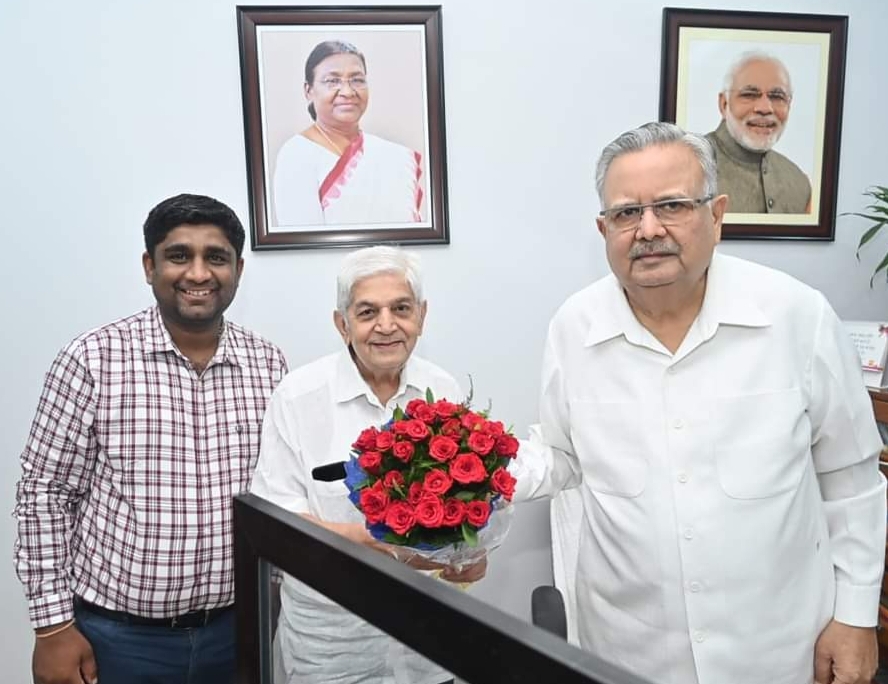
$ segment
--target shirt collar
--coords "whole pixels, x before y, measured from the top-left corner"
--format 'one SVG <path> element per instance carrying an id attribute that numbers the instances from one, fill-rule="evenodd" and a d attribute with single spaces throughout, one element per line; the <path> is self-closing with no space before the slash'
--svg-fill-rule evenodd
<path id="1" fill-rule="evenodd" d="M 373 391 L 360 374 L 359 370 L 347 348 L 339 354 L 336 364 L 333 393 L 335 402 L 340 403 L 349 401 L 359 396 L 366 396 L 369 401 L 378 403 Z M 401 373 L 398 391 L 393 398 L 403 395 L 408 385 L 422 392 L 431 385 L 432 379 L 426 375 L 411 356 Z"/>
<path id="2" fill-rule="evenodd" d="M 156 305 L 147 309 L 143 324 L 143 348 L 146 355 L 158 354 L 171 352 L 181 357 L 182 353 L 175 344 L 161 317 L 158 307 Z M 240 338 L 233 326 L 223 319 L 218 346 L 213 358 L 210 363 L 227 363 L 233 365 L 241 366 L 243 361 L 248 355 L 247 350 L 239 343 Z"/>
<path id="3" fill-rule="evenodd" d="M 753 299 L 748 296 L 748 285 L 738 278 L 730 258 L 722 256 L 715 252 L 707 273 L 707 284 L 703 303 L 697 318 L 705 338 L 712 337 L 719 324 L 751 327 L 766 327 L 772 323 Z M 603 295 L 595 304 L 599 311 L 593 315 L 585 341 L 585 346 L 593 346 L 622 335 L 630 342 L 636 344 L 649 344 L 652 336 L 639 322 L 631 308 L 622 287 L 613 273 L 605 279 Z"/>

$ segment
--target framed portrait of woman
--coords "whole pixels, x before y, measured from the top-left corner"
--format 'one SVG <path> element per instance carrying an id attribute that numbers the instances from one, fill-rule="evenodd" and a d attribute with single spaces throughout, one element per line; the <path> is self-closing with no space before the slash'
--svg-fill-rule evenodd
<path id="1" fill-rule="evenodd" d="M 719 192 L 729 197 L 722 233 L 723 238 L 832 240 L 834 236 L 848 17 L 842 16 L 664 8 L 660 118 L 707 137 L 716 156 Z"/>
<path id="2" fill-rule="evenodd" d="M 252 248 L 256 250 L 337 247 L 385 243 L 408 244 L 448 244 L 447 203 L 441 21 L 440 7 L 237 7 Z"/>

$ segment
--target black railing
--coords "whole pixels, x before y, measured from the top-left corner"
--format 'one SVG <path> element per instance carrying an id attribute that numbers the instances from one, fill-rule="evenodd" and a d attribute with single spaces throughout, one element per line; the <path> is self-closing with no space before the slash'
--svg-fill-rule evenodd
<path id="1" fill-rule="evenodd" d="M 270 568 L 274 565 L 471 684 L 509 683 L 522 684 L 646 684 L 641 679 L 572 646 L 552 634 L 517 619 L 465 593 L 418 573 L 389 557 L 349 541 L 252 494 L 243 494 L 234 499 L 235 561 L 238 655 L 238 684 L 271 684 L 271 636 L 273 631 L 270 595 Z"/>

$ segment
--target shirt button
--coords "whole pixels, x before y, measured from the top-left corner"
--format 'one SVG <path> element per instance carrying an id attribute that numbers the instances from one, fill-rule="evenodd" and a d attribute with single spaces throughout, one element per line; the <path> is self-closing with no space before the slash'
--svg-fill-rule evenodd
<path id="1" fill-rule="evenodd" d="M 768 207 L 771 208 L 774 206 L 774 202 L 773 198 L 769 198 L 767 201 Z"/>
<path id="2" fill-rule="evenodd" d="M 694 532 L 693 528 L 687 527 L 683 532 L 683 537 L 688 540 L 692 540 L 694 536 Z"/>
<path id="3" fill-rule="evenodd" d="M 681 430 L 684 426 L 684 422 L 680 419 L 674 419 L 672 423 L 672 427 L 677 430 Z"/>
<path id="4" fill-rule="evenodd" d="M 667 373 L 671 374 L 675 374 L 677 371 L 676 367 L 675 366 L 671 366 L 667 368 Z"/>
<path id="5" fill-rule="evenodd" d="M 701 591 L 702 587 L 701 583 L 697 581 L 691 581 L 688 585 L 689 590 L 694 593 Z"/>
<path id="6" fill-rule="evenodd" d="M 704 642 L 706 638 L 705 632 L 701 630 L 694 630 L 693 635 L 694 640 L 698 643 Z"/>
<path id="7" fill-rule="evenodd" d="M 684 472 L 680 472 L 677 476 L 677 478 L 678 482 L 683 484 L 688 482 L 689 478 L 689 476 Z"/>

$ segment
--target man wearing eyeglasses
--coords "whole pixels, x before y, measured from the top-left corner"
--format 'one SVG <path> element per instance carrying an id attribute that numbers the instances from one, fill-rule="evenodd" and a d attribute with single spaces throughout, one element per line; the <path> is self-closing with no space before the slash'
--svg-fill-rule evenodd
<path id="1" fill-rule="evenodd" d="M 715 252 L 728 197 L 718 193 L 712 147 L 700 136 L 666 123 L 651 123 L 621 135 L 603 150 L 595 180 L 603 210 L 597 221 L 612 273 L 569 298 L 550 323 L 543 363 L 540 423 L 515 459 L 516 500 L 549 496 L 574 487 L 579 504 L 554 532 L 555 544 L 576 550 L 564 583 L 581 647 L 660 684 L 817 684 L 869 682 L 875 670 L 877 620 L 886 528 L 885 482 L 877 469 L 881 444 L 855 349 L 824 295 L 778 271 Z"/>
<path id="2" fill-rule="evenodd" d="M 727 74 L 723 91 L 719 93 L 718 100 L 722 120 L 717 129 L 706 136 L 715 147 L 719 190 L 729 196 L 727 211 L 742 213 L 810 213 L 811 185 L 807 176 L 795 163 L 773 149 L 785 129 L 792 102 L 792 88 L 788 70 L 778 59 L 760 52 L 746 52 L 736 61 Z"/>

